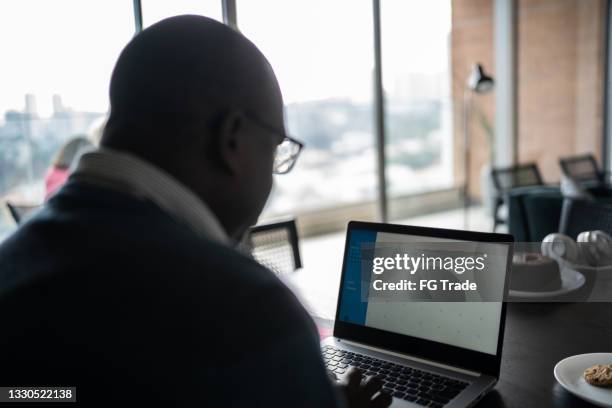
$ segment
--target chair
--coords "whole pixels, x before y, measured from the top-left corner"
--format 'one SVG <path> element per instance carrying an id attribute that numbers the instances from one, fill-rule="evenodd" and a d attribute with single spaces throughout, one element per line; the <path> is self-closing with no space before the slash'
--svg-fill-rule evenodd
<path id="1" fill-rule="evenodd" d="M 504 202 L 505 197 L 508 192 L 514 188 L 532 186 L 540 186 L 544 184 L 536 163 L 529 163 L 527 164 L 517 165 L 509 167 L 499 168 L 492 169 L 492 178 L 497 194 L 493 215 L 494 220 L 493 229 L 494 233 L 498 226 L 508 221 L 499 216 L 499 211 Z"/>
<path id="2" fill-rule="evenodd" d="M 259 225 L 250 228 L 243 242 L 246 248 L 259 263 L 267 267 L 278 275 L 282 275 L 293 272 L 302 267 L 301 259 L 299 249 L 299 242 L 295 219 L 290 220 Z"/>
<path id="3" fill-rule="evenodd" d="M 6 204 L 7 207 L 16 224 L 20 224 L 35 213 L 38 209 L 42 208 L 42 205 L 19 205 L 13 204 L 7 201 Z"/>
<path id="4" fill-rule="evenodd" d="M 567 177 L 581 183 L 590 182 L 601 184 L 605 183 L 605 174 L 599 169 L 596 161 L 593 155 L 589 154 L 588 154 L 562 158 L 559 161 L 563 174 Z"/>
<path id="5" fill-rule="evenodd" d="M 563 233 L 574 239 L 582 232 L 586 231 L 601 230 L 612 235 L 612 204 L 572 199 L 564 199 L 561 216 L 559 232 Z"/>
<path id="6" fill-rule="evenodd" d="M 505 198 L 508 206 L 508 230 L 515 238 L 515 242 L 540 242 L 547 234 L 558 232 L 563 203 L 563 197 L 558 187 L 548 186 L 533 186 L 531 187 L 516 188 L 508 192 Z"/>

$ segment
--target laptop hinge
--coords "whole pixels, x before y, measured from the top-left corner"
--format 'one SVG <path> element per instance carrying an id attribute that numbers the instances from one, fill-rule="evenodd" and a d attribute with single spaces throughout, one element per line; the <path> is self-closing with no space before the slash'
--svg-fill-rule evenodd
<path id="1" fill-rule="evenodd" d="M 429 365 L 460 373 L 476 377 L 480 377 L 482 374 L 477 372 L 456 367 L 425 359 L 413 356 L 407 354 L 399 353 L 375 347 L 361 343 L 351 341 L 342 339 L 337 339 L 342 342 L 353 345 L 359 347 L 372 350 L 381 353 L 410 360 Z"/>

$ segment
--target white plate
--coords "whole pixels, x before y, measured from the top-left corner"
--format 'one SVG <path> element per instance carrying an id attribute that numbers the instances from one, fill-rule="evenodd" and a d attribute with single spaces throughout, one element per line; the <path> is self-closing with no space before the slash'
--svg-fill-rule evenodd
<path id="1" fill-rule="evenodd" d="M 584 380 L 583 375 L 585 369 L 597 364 L 612 364 L 612 353 L 592 353 L 571 356 L 558 362 L 554 368 L 554 376 L 561 386 L 574 395 L 601 407 L 612 407 L 612 388 L 606 388 L 593 386 L 589 384 Z"/>
<path id="2" fill-rule="evenodd" d="M 549 298 L 567 294 L 579 289 L 585 284 L 585 278 L 583 274 L 574 270 L 565 267 L 561 269 L 560 275 L 561 275 L 562 286 L 559 290 L 539 292 L 525 291 L 509 290 L 509 295 L 511 298 L 530 299 Z"/>

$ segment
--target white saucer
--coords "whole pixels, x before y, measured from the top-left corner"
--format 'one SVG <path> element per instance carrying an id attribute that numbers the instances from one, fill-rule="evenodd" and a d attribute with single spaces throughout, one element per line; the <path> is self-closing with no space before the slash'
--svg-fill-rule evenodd
<path id="1" fill-rule="evenodd" d="M 583 377 L 583 372 L 587 368 L 597 364 L 612 364 L 612 353 L 592 353 L 571 356 L 558 362 L 554 368 L 554 376 L 561 386 L 574 395 L 601 407 L 612 407 L 612 388 L 606 388 L 593 386 L 587 383 Z"/>
<path id="2" fill-rule="evenodd" d="M 585 284 L 585 278 L 583 274 L 572 269 L 562 267 L 560 272 L 562 284 L 561 288 L 557 290 L 540 292 L 532 291 L 525 291 L 509 290 L 509 297 L 520 299 L 540 299 L 556 297 L 558 296 L 567 294 L 579 289 Z"/>

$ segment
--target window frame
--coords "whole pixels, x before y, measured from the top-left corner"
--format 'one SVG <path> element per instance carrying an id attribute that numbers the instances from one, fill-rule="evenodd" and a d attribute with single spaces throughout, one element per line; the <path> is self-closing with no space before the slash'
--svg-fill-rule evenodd
<path id="1" fill-rule="evenodd" d="M 381 7 L 381 0 L 372 0 L 372 5 L 374 57 L 374 77 L 373 81 L 374 89 L 373 98 L 374 116 L 373 120 L 376 152 L 376 158 L 377 196 L 375 201 L 361 202 L 341 207 L 324 208 L 297 214 L 304 219 L 300 224 L 300 229 L 308 235 L 313 235 L 340 230 L 345 225 L 344 220 L 359 219 L 385 222 L 389 221 L 389 207 L 396 207 L 400 211 L 393 211 L 404 216 L 422 214 L 431 211 L 432 197 L 445 200 L 441 208 L 452 208 L 451 202 L 459 192 L 459 188 L 455 187 L 414 194 L 390 199 L 387 185 L 385 147 L 386 143 L 385 120 L 385 105 L 382 68 Z M 221 1 L 223 16 L 223 23 L 238 30 L 238 12 L 235 0 L 217 0 Z M 142 20 L 142 7 L 141 0 L 133 0 L 135 32 L 136 35 L 143 29 Z M 407 200 L 413 200 L 419 198 L 419 203 L 405 206 Z M 329 222 L 334 215 L 340 222 Z M 274 219 L 275 216 L 267 219 Z"/>

